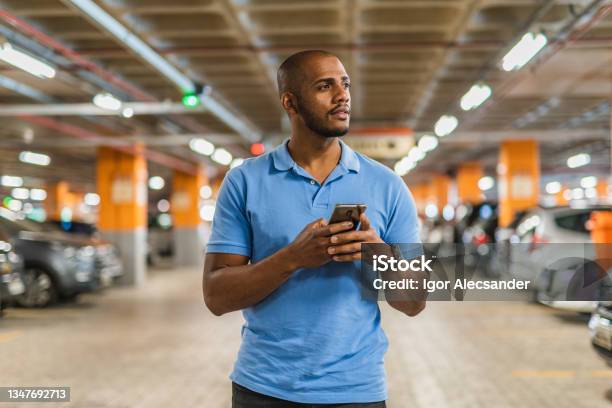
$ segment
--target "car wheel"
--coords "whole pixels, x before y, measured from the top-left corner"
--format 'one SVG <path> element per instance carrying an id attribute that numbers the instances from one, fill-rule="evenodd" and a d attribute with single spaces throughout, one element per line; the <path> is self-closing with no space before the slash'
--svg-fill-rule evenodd
<path id="1" fill-rule="evenodd" d="M 53 280 L 48 272 L 37 268 L 31 268 L 24 271 L 25 292 L 18 298 L 19 305 L 27 307 L 46 307 L 57 302 L 57 290 Z"/>

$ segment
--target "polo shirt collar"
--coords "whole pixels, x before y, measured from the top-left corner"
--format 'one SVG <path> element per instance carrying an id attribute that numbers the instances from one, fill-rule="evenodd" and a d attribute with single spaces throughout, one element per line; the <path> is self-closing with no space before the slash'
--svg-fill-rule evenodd
<path id="1" fill-rule="evenodd" d="M 295 168 L 297 165 L 290 154 L 287 146 L 290 139 L 286 139 L 283 143 L 273 150 L 271 154 L 275 168 L 280 171 L 286 171 Z M 341 150 L 341 156 L 339 165 L 348 171 L 359 172 L 360 166 L 359 159 L 357 155 L 347 144 L 340 140 Z"/>

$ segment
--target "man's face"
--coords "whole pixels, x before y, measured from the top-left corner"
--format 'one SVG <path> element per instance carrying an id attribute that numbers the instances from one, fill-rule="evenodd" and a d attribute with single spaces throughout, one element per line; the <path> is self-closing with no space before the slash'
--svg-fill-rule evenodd
<path id="1" fill-rule="evenodd" d="M 350 113 L 350 80 L 342 64 L 336 57 L 313 57 L 305 64 L 303 77 L 304 81 L 301 85 L 300 95 L 296 95 L 298 104 L 297 111 L 302 118 L 306 126 L 312 131 L 325 137 L 337 137 L 345 135 L 349 131 Z"/>

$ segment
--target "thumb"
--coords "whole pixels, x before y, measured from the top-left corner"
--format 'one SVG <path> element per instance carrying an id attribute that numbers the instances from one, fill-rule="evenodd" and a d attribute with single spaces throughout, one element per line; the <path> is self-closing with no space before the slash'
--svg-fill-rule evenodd
<path id="1" fill-rule="evenodd" d="M 323 227 L 327 225 L 327 221 L 323 218 L 319 218 L 310 224 L 311 227 L 314 228 L 318 228 Z"/>
<path id="2" fill-rule="evenodd" d="M 370 221 L 369 220 L 365 213 L 362 213 L 360 217 L 360 226 L 359 230 L 361 231 L 365 231 L 370 229 L 371 227 Z"/>

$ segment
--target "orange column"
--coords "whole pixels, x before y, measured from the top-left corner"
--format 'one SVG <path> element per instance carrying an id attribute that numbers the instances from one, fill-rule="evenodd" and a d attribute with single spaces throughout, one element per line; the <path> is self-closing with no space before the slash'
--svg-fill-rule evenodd
<path id="1" fill-rule="evenodd" d="M 428 204 L 434 204 L 438 209 L 438 213 L 441 213 L 443 208 L 447 205 L 448 201 L 448 196 L 450 185 L 450 178 L 445 175 L 434 175 L 431 180 L 429 187 L 429 191 L 427 200 Z"/>
<path id="2" fill-rule="evenodd" d="M 61 181 L 47 186 L 47 198 L 45 201 L 45 209 L 48 219 L 53 220 L 60 220 L 62 209 L 67 208 L 72 209 L 72 198 L 69 189 L 69 185 L 66 181 Z"/>
<path id="3" fill-rule="evenodd" d="M 497 170 L 499 182 L 500 226 L 507 226 L 513 219 L 516 211 L 533 207 L 538 204 L 539 196 L 539 183 L 540 175 L 539 152 L 537 141 L 531 140 L 521 140 L 519 141 L 505 141 L 501 145 Z"/>
<path id="4" fill-rule="evenodd" d="M 207 181 L 203 171 L 200 167 L 196 174 L 188 174 L 178 171 L 174 172 L 173 176 L 171 204 L 171 211 L 173 219 L 174 251 L 175 263 L 180 266 L 197 266 L 201 264 L 203 258 L 205 237 L 200 214 L 200 189 Z"/>
<path id="5" fill-rule="evenodd" d="M 608 189 L 608 183 L 606 180 L 602 180 L 600 179 L 596 185 L 597 197 L 603 201 L 605 201 L 610 198 L 610 195 Z"/>
<path id="6" fill-rule="evenodd" d="M 563 185 L 561 189 L 558 193 L 555 194 L 556 204 L 559 206 L 564 206 L 568 205 L 569 202 L 564 195 L 566 189 Z"/>
<path id="7" fill-rule="evenodd" d="M 483 176 L 482 166 L 476 162 L 468 162 L 459 166 L 457 173 L 457 189 L 459 201 L 461 203 L 477 204 L 483 200 L 483 195 L 478 186 L 479 181 Z"/>
<path id="8" fill-rule="evenodd" d="M 143 153 L 144 149 L 142 145 L 136 145 L 133 150 L 133 154 L 118 151 L 104 146 L 98 150 L 97 167 L 97 188 L 100 199 L 98 227 L 103 237 L 117 245 L 121 254 L 124 270 L 123 282 L 128 284 L 137 285 L 145 281 L 146 273 L 146 239 L 147 217 L 147 172 L 146 163 Z"/>
<path id="9" fill-rule="evenodd" d="M 200 188 L 205 185 L 205 178 L 201 168 L 196 175 L 187 174 L 176 170 L 173 175 L 171 205 L 171 212 L 173 219 L 173 226 L 181 228 L 196 228 L 202 222 L 200 216 L 199 209 L 200 205 Z"/>

